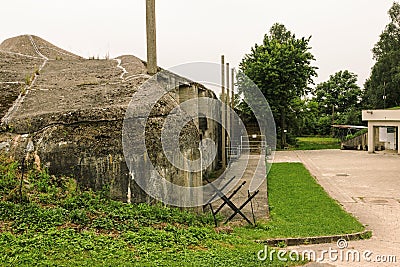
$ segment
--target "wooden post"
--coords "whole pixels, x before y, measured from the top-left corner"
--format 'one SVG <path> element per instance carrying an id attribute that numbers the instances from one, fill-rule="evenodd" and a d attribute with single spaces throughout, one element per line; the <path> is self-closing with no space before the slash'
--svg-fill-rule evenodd
<path id="1" fill-rule="evenodd" d="M 155 4 L 155 0 L 146 0 L 146 20 L 147 42 L 147 64 L 148 74 L 153 75 L 157 73 L 157 60 L 156 37 L 156 25 Z"/>
<path id="2" fill-rule="evenodd" d="M 226 120 L 225 115 L 224 98 L 225 100 L 225 59 L 223 54 L 221 57 L 221 90 L 222 88 L 221 96 L 222 108 L 221 106 L 222 124 L 225 124 Z M 222 144 L 222 148 L 221 146 L 222 152 L 222 168 L 226 168 L 226 134 L 224 126 L 222 126 L 222 138 L 221 136 Z"/>

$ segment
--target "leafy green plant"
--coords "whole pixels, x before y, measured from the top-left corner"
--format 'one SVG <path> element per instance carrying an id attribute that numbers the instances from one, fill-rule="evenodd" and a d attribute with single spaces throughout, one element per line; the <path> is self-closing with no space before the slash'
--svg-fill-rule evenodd
<path id="1" fill-rule="evenodd" d="M 362 233 L 360 237 L 362 238 L 360 239 L 370 239 L 372 236 L 372 232 L 371 231 L 367 231 L 363 233 Z"/>
<path id="2" fill-rule="evenodd" d="M 81 225 L 85 225 L 89 223 L 89 219 L 85 210 L 83 209 L 75 209 L 69 212 L 70 221 L 73 223 Z"/>
<path id="3" fill-rule="evenodd" d="M 280 241 L 279 243 L 278 241 L 277 247 L 282 248 L 288 247 L 287 246 L 286 242 L 282 241 Z"/>
<path id="4" fill-rule="evenodd" d="M 16 176 L 18 171 L 19 163 L 16 161 L 12 161 L 12 160 L 1 157 L 1 160 L 6 163 L 5 164 L 1 164 L 0 167 L 0 190 L 4 191 L 9 190 L 15 187 L 18 181 Z"/>
<path id="5" fill-rule="evenodd" d="M 49 174 L 47 170 L 28 169 L 24 181 L 24 189 L 28 201 L 21 203 L 12 199 L 1 198 L 0 206 L 0 260 L 3 265 L 26 266 L 40 265 L 49 266 L 167 266 L 202 266 L 206 265 L 229 266 L 286 266 L 299 264 L 304 262 L 260 262 L 256 254 L 263 246 L 232 233 L 218 232 L 213 228 L 213 217 L 209 214 L 198 214 L 158 204 L 153 206 L 146 204 L 131 205 L 109 199 L 106 188 L 100 192 L 79 189 L 75 180 L 67 177 L 56 177 Z M 21 170 L 18 163 L 4 157 L 0 162 L 0 190 L 3 195 L 9 195 L 18 185 Z M 260 224 L 255 230 L 259 234 L 272 228 Z"/>
<path id="6" fill-rule="evenodd" d="M 355 132 L 357 133 L 351 134 L 346 136 L 345 140 L 349 140 L 357 137 L 362 135 L 366 133 L 368 133 L 368 129 L 362 129 L 362 130 Z"/>

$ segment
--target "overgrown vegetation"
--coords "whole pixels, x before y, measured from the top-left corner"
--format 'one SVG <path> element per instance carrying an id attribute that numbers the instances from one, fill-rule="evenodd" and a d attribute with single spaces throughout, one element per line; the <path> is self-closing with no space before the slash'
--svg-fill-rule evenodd
<path id="1" fill-rule="evenodd" d="M 257 253 L 263 246 L 229 231 L 214 229 L 212 217 L 208 214 L 198 214 L 162 206 L 150 206 L 146 204 L 132 205 L 110 200 L 105 192 L 95 192 L 80 189 L 75 180 L 65 177 L 57 177 L 50 175 L 44 170 L 40 171 L 29 169 L 22 180 L 20 163 L 4 158 L 0 158 L 0 251 L 0 260 L 2 265 L 15 266 L 74 266 L 78 265 L 93 266 L 245 266 L 291 266 L 294 262 L 262 262 L 258 260 Z"/>
<path id="2" fill-rule="evenodd" d="M 269 266 L 290 266 L 304 263 L 300 262 L 259 261 L 256 253 L 263 249 L 263 245 L 253 242 L 257 240 L 278 237 L 294 237 L 352 233 L 363 230 L 363 226 L 331 199 L 301 164 L 274 164 L 269 175 L 269 198 L 271 210 L 271 221 L 258 223 L 257 227 L 227 227 L 213 228 L 213 218 L 208 214 L 197 214 L 160 205 L 150 206 L 146 204 L 132 205 L 110 200 L 105 191 L 95 193 L 89 190 L 82 190 L 72 178 L 50 176 L 47 171 L 28 169 L 22 180 L 20 163 L 1 157 L 0 164 L 0 255 L 1 265 L 10 266 L 74 266 L 78 265 L 97 266 Z"/>
<path id="3" fill-rule="evenodd" d="M 271 108 L 277 128 L 277 146 L 282 149 L 287 147 L 296 145 L 296 136 L 305 136 L 315 135 L 326 136 L 335 134 L 332 130 L 332 124 L 342 124 L 361 125 L 362 96 L 363 92 L 357 83 L 357 75 L 347 70 L 342 70 L 335 73 L 326 81 L 319 84 L 312 88 L 316 67 L 311 65 L 315 59 L 310 50 L 309 42 L 311 37 L 297 39 L 294 33 L 286 29 L 285 25 L 275 24 L 271 27 L 269 34 L 264 35 L 264 41 L 251 48 L 251 52 L 243 57 L 237 77 L 238 92 L 243 95 L 240 102 L 235 104 L 244 121 L 246 116 L 250 118 L 254 116 L 245 102 L 251 99 L 251 93 L 247 93 L 242 89 L 248 87 L 249 82 L 244 78 L 244 74 L 253 81 L 265 96 Z"/>
<path id="4" fill-rule="evenodd" d="M 353 134 L 348 134 L 345 138 L 345 140 L 349 140 L 354 138 L 365 134 L 368 133 L 368 129 L 363 129 L 358 131 Z"/>
<path id="5" fill-rule="evenodd" d="M 336 124 L 347 125 L 363 125 L 361 111 L 362 110 L 361 101 L 362 91 L 357 83 L 357 75 L 347 70 L 339 71 L 332 75 L 328 80 L 317 85 L 311 98 L 304 100 L 305 108 L 300 109 L 298 112 L 299 116 L 302 120 L 300 122 L 301 129 L 300 134 L 315 135 L 332 135 L 332 133 L 338 133 L 332 130 L 332 125 Z"/>
<path id="6" fill-rule="evenodd" d="M 293 124 L 296 119 L 296 115 L 293 111 L 293 108 L 299 99 L 311 91 L 309 86 L 312 82 L 313 77 L 316 77 L 316 67 L 312 66 L 312 63 L 315 59 L 311 52 L 311 48 L 309 44 L 311 37 L 305 38 L 306 37 L 298 38 L 282 24 L 275 23 L 271 28 L 268 34 L 265 34 L 264 38 L 261 44 L 257 44 L 251 48 L 250 53 L 246 54 L 240 64 L 240 69 L 237 77 L 238 91 L 244 94 L 244 100 L 253 98 L 251 91 L 247 92 L 243 89 L 248 87 L 248 81 L 242 76 L 245 75 L 255 83 L 268 101 L 275 119 L 277 127 L 278 147 L 283 148 L 287 146 L 287 131 L 292 134 Z M 249 116 L 253 115 L 248 111 Z"/>
<path id="7" fill-rule="evenodd" d="M 370 77 L 365 81 L 363 90 L 358 84 L 357 74 L 344 69 L 332 74 L 327 81 L 321 83 L 312 88 L 316 68 L 310 64 L 315 60 L 310 51 L 309 42 L 311 38 L 296 39 L 296 35 L 280 24 L 274 24 L 268 34 L 266 34 L 261 44 L 257 44 L 243 57 L 238 75 L 237 82 L 239 90 L 247 84 L 242 77 L 243 74 L 247 75 L 258 87 L 265 96 L 271 107 L 277 127 L 277 139 L 279 148 L 284 148 L 296 145 L 296 136 L 309 136 L 313 135 L 328 136 L 340 136 L 339 131 L 332 130 L 332 125 L 336 124 L 353 125 L 366 125 L 362 120 L 361 111 L 365 109 L 385 109 L 400 106 L 399 78 L 400 70 L 399 66 L 400 60 L 400 5 L 396 0 L 388 11 L 389 21 L 372 50 L 374 60 L 376 61 L 372 69 Z M 243 101 L 235 104 L 240 113 L 251 117 L 248 106 Z M 245 94 L 242 99 L 246 99 Z"/>

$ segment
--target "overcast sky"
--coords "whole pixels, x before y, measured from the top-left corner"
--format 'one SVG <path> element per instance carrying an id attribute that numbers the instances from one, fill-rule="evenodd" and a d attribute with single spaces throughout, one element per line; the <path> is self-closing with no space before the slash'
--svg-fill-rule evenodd
<path id="1" fill-rule="evenodd" d="M 282 23 L 298 37 L 311 36 L 312 52 L 317 60 L 313 64 L 319 68 L 316 83 L 327 80 L 331 74 L 339 70 L 346 69 L 358 74 L 360 86 L 368 78 L 373 63 L 371 49 L 378 39 L 380 34 L 389 20 L 387 13 L 393 2 L 392 0 L 274 0 L 156 0 L 157 18 L 158 62 L 161 67 L 167 68 L 184 63 L 198 61 L 219 63 L 221 54 L 225 54 L 226 58 L 233 66 L 237 66 L 243 57 L 255 43 L 261 43 L 264 35 L 275 22 Z M 132 54 L 142 59 L 146 60 L 145 15 L 145 0 L 67 0 L 3 0 L 0 11 L 0 41 L 22 34 L 32 34 L 37 35 L 60 47 L 85 57 L 96 56 L 104 57 L 107 53 L 114 57 L 124 54 Z"/>

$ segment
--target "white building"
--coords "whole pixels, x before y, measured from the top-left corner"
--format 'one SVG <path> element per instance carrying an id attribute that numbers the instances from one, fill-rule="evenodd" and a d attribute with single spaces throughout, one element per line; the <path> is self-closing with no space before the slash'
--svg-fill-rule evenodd
<path id="1" fill-rule="evenodd" d="M 397 150 L 400 155 L 400 148 L 399 144 L 400 138 L 400 110 L 363 110 L 362 113 L 362 121 L 368 121 L 368 152 L 372 153 L 376 150 L 386 149 L 393 150 Z"/>

